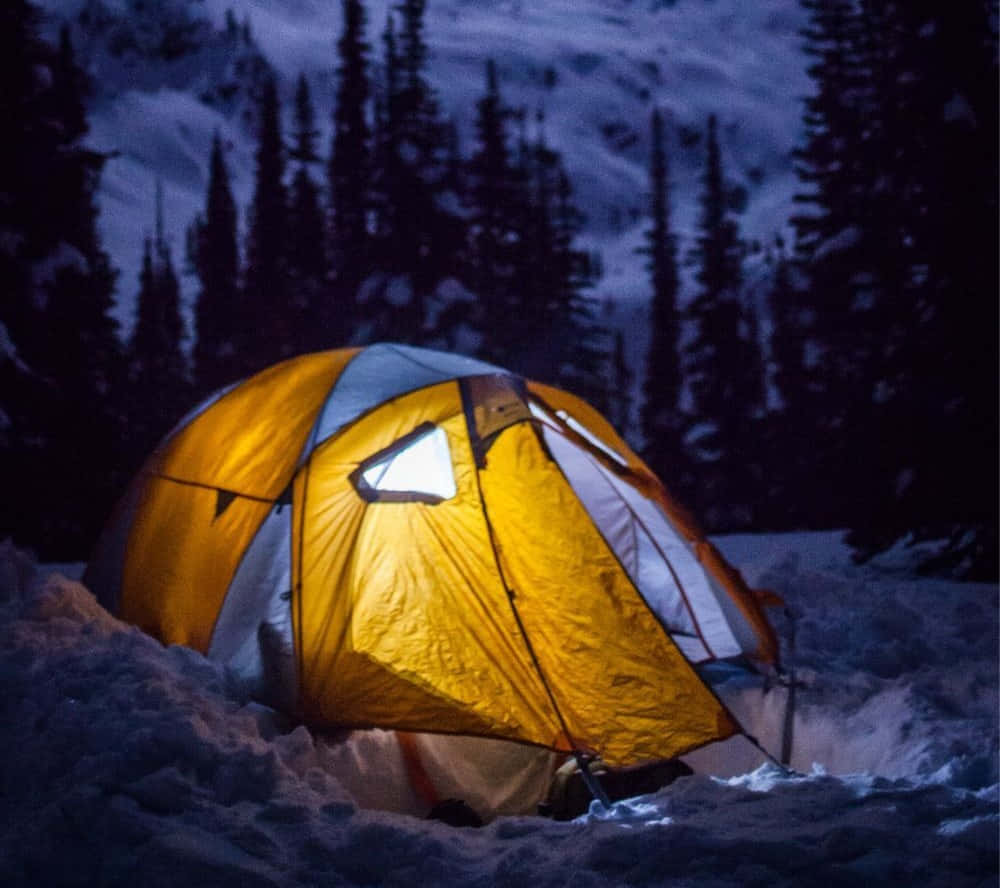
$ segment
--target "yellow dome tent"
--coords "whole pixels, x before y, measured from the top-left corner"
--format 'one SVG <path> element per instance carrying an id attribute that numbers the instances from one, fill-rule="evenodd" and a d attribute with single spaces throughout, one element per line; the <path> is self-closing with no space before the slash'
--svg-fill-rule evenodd
<path id="1" fill-rule="evenodd" d="M 384 344 L 304 355 L 281 363 L 215 395 L 180 423 L 147 461 L 103 535 L 85 579 L 107 607 L 166 643 L 183 644 L 230 665 L 260 698 L 319 727 L 364 728 L 502 739 L 558 752 L 597 754 L 612 767 L 672 757 L 740 731 L 738 726 L 692 665 L 735 656 L 774 664 L 776 640 L 756 598 L 609 424 L 581 399 L 473 359 L 415 347 Z"/>

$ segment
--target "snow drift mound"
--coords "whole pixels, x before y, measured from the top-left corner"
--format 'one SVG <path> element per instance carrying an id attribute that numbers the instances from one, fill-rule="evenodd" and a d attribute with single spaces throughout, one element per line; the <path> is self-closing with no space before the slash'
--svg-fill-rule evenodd
<path id="1" fill-rule="evenodd" d="M 812 564 L 818 540 L 758 537 L 722 541 L 734 561 L 760 570 L 801 610 L 800 660 L 807 682 L 799 715 L 797 756 L 837 749 L 848 771 L 867 755 L 872 773 L 839 778 L 813 768 L 808 776 L 789 776 L 768 765 L 726 780 L 699 773 L 658 792 L 561 825 L 538 818 L 503 818 L 478 831 L 358 808 L 336 777 L 336 748 L 301 727 L 282 733 L 267 712 L 245 701 L 223 669 L 185 648 L 167 648 L 108 615 L 81 584 L 42 571 L 8 544 L 0 546 L 0 874 L 3 884 L 422 885 L 661 885 L 666 879 L 711 885 L 883 883 L 973 885 L 995 877 L 997 844 L 996 754 L 996 663 L 996 588 L 933 584 L 853 572 L 842 563 Z M 878 620 L 913 612 L 929 655 L 905 634 L 889 662 L 873 653 L 895 625 Z M 738 686 L 726 690 L 764 721 L 763 708 L 749 703 L 779 694 Z M 872 727 L 866 742 L 858 736 L 868 719 Z M 890 600 L 877 606 L 872 589 Z"/>
<path id="2" fill-rule="evenodd" d="M 863 568 L 853 565 L 840 532 L 726 537 L 718 542 L 725 555 L 742 570 L 752 585 L 772 589 L 784 599 L 795 623 L 795 650 L 789 650 L 790 620 L 778 609 L 771 614 L 782 641 L 784 662 L 794 668 L 797 681 L 791 767 L 807 772 L 816 762 L 833 774 L 872 773 L 891 778 L 934 779 L 973 789 L 998 782 L 998 717 L 997 713 L 998 601 L 996 585 L 914 578 L 905 548 L 897 549 Z M 740 676 L 722 685 L 721 692 L 748 730 L 775 754 L 780 751 L 787 693 L 785 688 L 764 689 L 762 683 Z M 691 757 L 694 763 L 715 773 L 737 774 L 760 760 L 740 737 L 723 749 L 708 749 Z"/>

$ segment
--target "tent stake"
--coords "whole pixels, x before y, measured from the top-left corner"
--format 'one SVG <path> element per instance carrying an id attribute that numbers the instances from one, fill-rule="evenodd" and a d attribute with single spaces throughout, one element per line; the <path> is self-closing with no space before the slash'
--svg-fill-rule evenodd
<path id="1" fill-rule="evenodd" d="M 788 641 L 789 645 L 788 660 L 788 678 L 786 702 L 783 723 L 781 753 L 780 757 L 782 765 L 787 767 L 790 765 L 794 735 L 794 717 L 797 685 L 795 671 L 796 618 L 791 608 L 786 608 L 785 612 L 788 623 Z"/>
<path id="2" fill-rule="evenodd" d="M 574 750 L 573 755 L 579 769 L 584 782 L 591 794 L 593 799 L 599 802 L 606 810 L 610 810 L 611 806 L 611 802 L 596 775 L 591 772 L 589 767 L 590 763 L 587 757 L 579 751 Z"/>

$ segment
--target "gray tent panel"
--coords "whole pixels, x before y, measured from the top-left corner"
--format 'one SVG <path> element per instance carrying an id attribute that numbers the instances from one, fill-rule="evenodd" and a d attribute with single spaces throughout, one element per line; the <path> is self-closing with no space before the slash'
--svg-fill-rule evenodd
<path id="1" fill-rule="evenodd" d="M 247 550 L 230 586 L 214 629 L 208 653 L 209 657 L 227 663 L 243 682 L 248 693 L 278 708 L 291 709 L 295 700 L 295 667 L 291 613 L 291 507 L 278 505 L 272 509 Z"/>
<path id="2" fill-rule="evenodd" d="M 476 359 L 437 351 L 396 344 L 378 344 L 366 348 L 353 358 L 341 374 L 319 415 L 311 441 L 312 447 L 329 438 L 350 422 L 389 399 L 450 379 L 505 372 L 499 368 Z"/>

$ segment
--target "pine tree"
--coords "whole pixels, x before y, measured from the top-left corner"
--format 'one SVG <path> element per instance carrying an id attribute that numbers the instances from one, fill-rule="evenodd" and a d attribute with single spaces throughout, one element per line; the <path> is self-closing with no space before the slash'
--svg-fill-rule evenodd
<path id="1" fill-rule="evenodd" d="M 766 498 L 769 524 L 786 528 L 798 528 L 823 525 L 823 492 L 823 479 L 817 479 L 817 444 L 815 440 L 818 418 L 813 414 L 821 411 L 823 387 L 813 341 L 816 334 L 816 309 L 809 303 L 809 294 L 798 285 L 799 271 L 792 257 L 787 254 L 783 240 L 779 235 L 767 257 L 772 276 L 768 305 L 772 326 L 770 349 L 772 369 L 771 380 L 779 402 L 778 407 L 768 416 L 765 437 L 769 484 Z"/>
<path id="2" fill-rule="evenodd" d="M 858 14 L 865 25 L 858 42 L 871 135 L 863 160 L 868 177 L 869 203 L 859 209 L 859 226 L 868 236 L 867 264 L 854 270 L 856 281 L 869 268 L 874 334 L 874 415 L 869 425 L 878 435 L 878 447 L 869 455 L 864 511 L 852 517 L 851 541 L 863 558 L 912 533 L 917 538 L 951 537 L 947 560 L 973 572 L 996 574 L 997 504 L 985 491 L 997 487 L 996 373 L 997 275 L 992 255 L 997 239 L 997 156 L 995 132 L 997 117 L 995 3 L 972 3 L 942 10 L 919 4 L 876 4 L 863 0 Z"/>
<path id="3" fill-rule="evenodd" d="M 921 417 L 915 436 L 920 445 L 905 468 L 909 482 L 900 496 L 894 487 L 890 519 L 898 536 L 912 532 L 917 539 L 949 539 L 949 544 L 940 561 L 927 567 L 958 567 L 965 576 L 995 580 L 998 568 L 998 401 L 998 273 L 995 248 L 998 242 L 998 127 L 997 5 L 995 0 L 977 0 L 940 9 L 934 6 L 897 4 L 898 13 L 906 16 L 908 41 L 903 57 L 904 77 L 912 92 L 920 134 L 912 154 L 920 179 L 914 189 L 911 232 L 918 294 L 913 313 L 920 321 L 918 333 L 909 338 L 911 374 L 904 380 L 908 411 Z M 917 83 L 909 79 L 916 70 L 924 73 Z"/>
<path id="4" fill-rule="evenodd" d="M 373 167 L 371 189 L 371 200 L 374 219 L 374 237 L 377 250 L 375 265 L 381 268 L 386 267 L 387 252 L 392 234 L 397 228 L 396 214 L 400 172 L 399 167 L 398 104 L 399 90 L 398 53 L 394 16 L 389 12 L 382 35 L 383 55 L 380 86 L 374 97 Z"/>
<path id="5" fill-rule="evenodd" d="M 874 161 L 886 169 L 881 154 L 886 141 L 877 113 L 870 67 L 866 71 L 865 53 L 871 58 L 874 35 L 866 35 L 856 4 L 843 0 L 802 0 L 810 20 L 803 33 L 812 62 L 807 71 L 816 83 L 815 93 L 806 100 L 804 146 L 797 153 L 797 173 L 804 187 L 795 199 L 803 210 L 791 219 L 796 232 L 795 261 L 809 303 L 796 312 L 796 324 L 787 334 L 801 339 L 815 357 L 816 372 L 810 401 L 797 406 L 795 434 L 788 439 L 810 439 L 814 487 L 804 497 L 817 506 L 811 523 L 839 527 L 851 519 L 884 469 L 871 457 L 883 442 L 872 442 L 871 426 L 880 410 L 874 398 L 884 366 L 880 355 L 889 335 L 879 264 L 879 242 L 886 237 L 876 203 Z M 847 463 L 855 467 L 846 479 L 836 468 Z"/>
<path id="6" fill-rule="evenodd" d="M 623 436 L 630 437 L 632 394 L 633 373 L 626 353 L 625 336 L 623 330 L 616 330 L 614 337 L 614 345 L 611 362 L 613 395 L 608 406 L 608 416 L 616 430 Z"/>
<path id="7" fill-rule="evenodd" d="M 552 282 L 551 327 L 552 331 L 554 382 L 582 397 L 600 411 L 606 412 L 614 394 L 609 388 L 608 362 L 611 350 L 608 331 L 597 322 L 596 301 L 589 293 L 596 280 L 590 254 L 576 246 L 576 240 L 586 220 L 574 200 L 571 182 L 560 158 L 555 182 L 553 224 L 553 264 L 556 274 Z"/>
<path id="8" fill-rule="evenodd" d="M 544 130 L 544 114 L 537 114 L 538 131 L 531 142 L 523 133 L 515 169 L 515 188 L 522 188 L 525 196 L 514 210 L 514 227 L 518 234 L 518 246 L 514 253 L 517 285 L 507 323 L 511 332 L 508 365 L 522 374 L 569 389 L 605 410 L 608 400 L 609 333 L 596 321 L 595 301 L 588 293 L 597 277 L 591 256 L 575 244 L 585 219 L 573 199 L 572 188 L 560 154 L 548 145 Z"/>
<path id="9" fill-rule="evenodd" d="M 944 8 L 919 4 L 802 0 L 811 18 L 805 33 L 815 90 L 806 107 L 806 142 L 799 154 L 800 202 L 807 211 L 795 218 L 797 270 L 809 299 L 809 351 L 818 357 L 809 411 L 815 477 L 837 480 L 812 500 L 828 502 L 827 523 L 849 524 L 858 555 L 866 558 L 912 532 L 916 538 L 952 537 L 948 558 L 995 574 L 997 507 L 995 497 L 997 431 L 995 371 L 997 313 L 995 251 L 997 236 L 997 156 L 995 134 L 997 115 L 995 2 L 984 0 Z M 836 470 L 847 463 L 853 467 L 847 479 Z"/>
<path id="10" fill-rule="evenodd" d="M 676 240 L 670 228 L 669 170 L 664 141 L 663 122 L 659 111 L 655 108 L 651 115 L 650 196 L 650 227 L 646 233 L 646 245 L 642 251 L 646 255 L 652 288 L 649 349 L 646 364 L 641 415 L 642 432 L 645 443 L 644 456 L 655 472 L 662 477 L 675 479 L 679 489 L 683 489 L 685 472 L 681 402 L 683 379 L 680 358 L 680 314 L 678 306 L 679 288 Z"/>
<path id="11" fill-rule="evenodd" d="M 486 66 L 486 92 L 477 104 L 476 128 L 477 148 L 468 165 L 470 215 L 468 221 L 468 286 L 477 295 L 473 324 L 480 337 L 479 356 L 502 365 L 508 364 L 518 348 L 523 332 L 516 323 L 517 301 L 521 270 L 518 266 L 518 252 L 524 249 L 522 223 L 526 197 L 524 184 L 512 166 L 507 141 L 506 125 L 512 112 L 504 106 L 499 91 L 495 63 L 489 59 Z"/>
<path id="12" fill-rule="evenodd" d="M 17 352 L 16 360 L 4 359 L 3 411 L 6 429 L 0 443 L 1 482 L 4 492 L 0 533 L 37 547 L 42 557 L 84 558 L 115 494 L 118 482 L 116 447 L 121 438 L 121 349 L 111 312 L 115 275 L 97 234 L 95 196 L 104 158 L 82 144 L 87 132 L 84 101 L 88 83 L 75 61 L 68 30 L 62 29 L 57 49 L 40 41 L 38 13 L 32 4 L 15 0 L 0 12 L 0 72 L 5 86 L 0 102 L 0 124 L 5 134 L 0 152 L 0 226 L 7 233 L 0 248 L 0 270 L 5 288 L 0 319 Z"/>
<path id="13" fill-rule="evenodd" d="M 288 288 L 290 296 L 288 314 L 293 353 L 343 346 L 345 340 L 332 329 L 327 292 L 327 252 L 325 248 L 325 224 L 319 189 L 310 173 L 310 168 L 320 162 L 315 147 L 317 132 L 308 83 L 304 75 L 300 75 L 295 96 L 295 122 L 294 145 L 290 155 L 296 166 L 290 190 L 288 256 Z"/>
<path id="14" fill-rule="evenodd" d="M 371 134 L 365 112 L 370 94 L 367 55 L 370 46 L 364 41 L 365 13 L 360 0 L 343 0 L 343 31 L 338 44 L 338 87 L 329 167 L 330 217 L 330 249 L 333 272 L 333 288 L 328 301 L 329 334 L 345 344 L 353 333 L 356 294 L 357 288 L 371 270 L 371 249 L 368 225 L 371 185 Z"/>
<path id="15" fill-rule="evenodd" d="M 288 310 L 287 247 L 288 197 L 284 182 L 285 162 L 276 79 L 271 77 L 266 80 L 258 100 L 258 141 L 256 154 L 255 187 L 250 211 L 240 335 L 241 347 L 239 354 L 248 373 L 292 355 L 293 347 Z"/>
<path id="16" fill-rule="evenodd" d="M 465 232 L 463 223 L 444 198 L 449 179 L 448 128 L 440 116 L 437 99 L 425 75 L 428 53 L 423 34 L 424 0 L 407 0 L 396 7 L 403 23 L 397 37 L 395 25 L 387 25 L 385 36 L 385 85 L 380 107 L 378 152 L 385 169 L 377 182 L 375 201 L 379 223 L 375 265 L 384 272 L 383 286 L 368 298 L 368 311 L 377 313 L 370 323 L 371 334 L 418 343 L 439 332 L 428 330 L 428 300 L 438 283 L 455 273 L 455 257 L 461 253 Z"/>
<path id="17" fill-rule="evenodd" d="M 696 250 L 698 291 L 687 312 L 694 325 L 694 336 L 684 351 L 693 402 L 692 423 L 686 441 L 693 451 L 699 483 L 696 503 L 709 528 L 751 526 L 760 492 L 757 486 L 760 456 L 755 447 L 764 407 L 762 369 L 755 317 L 742 292 L 742 247 L 736 222 L 729 208 L 729 196 L 723 173 L 715 115 L 708 119 L 706 164 L 702 178 L 701 211 Z"/>
<path id="18" fill-rule="evenodd" d="M 194 263 L 200 286 L 195 309 L 196 338 L 193 353 L 196 388 L 200 394 L 205 395 L 236 380 L 245 366 L 237 351 L 246 344 L 240 334 L 243 308 L 239 290 L 239 263 L 236 228 L 237 212 L 231 189 L 220 136 L 217 132 L 213 138 L 204 215 L 194 222 Z"/>
<path id="19" fill-rule="evenodd" d="M 536 116 L 537 130 L 533 139 L 529 139 L 526 130 L 521 133 L 518 172 L 527 196 L 523 218 L 519 224 L 523 247 L 518 253 L 519 298 L 515 302 L 513 339 L 518 345 L 515 356 L 511 358 L 511 367 L 526 376 L 554 383 L 559 362 L 552 348 L 556 337 L 563 337 L 568 332 L 558 328 L 553 294 L 560 288 L 560 279 L 563 270 L 555 260 L 557 250 L 554 228 L 555 193 L 561 162 L 559 155 L 548 145 L 544 129 L 544 115 L 539 112 Z"/>
<path id="20" fill-rule="evenodd" d="M 136 460 L 141 459 L 180 418 L 188 404 L 189 396 L 186 363 L 182 349 L 183 325 L 180 313 L 180 290 L 170 248 L 163 233 L 162 185 L 157 182 L 156 234 L 153 240 L 145 239 L 135 325 L 128 349 L 129 418 L 130 440 Z"/>

